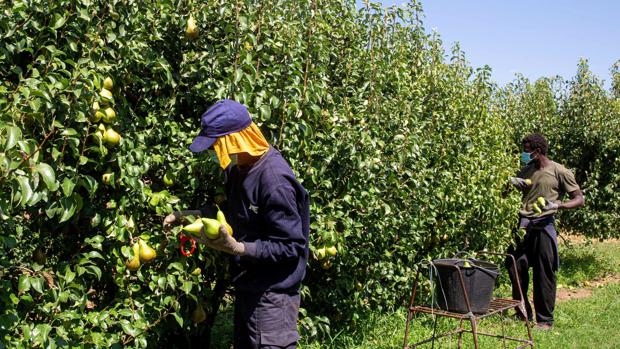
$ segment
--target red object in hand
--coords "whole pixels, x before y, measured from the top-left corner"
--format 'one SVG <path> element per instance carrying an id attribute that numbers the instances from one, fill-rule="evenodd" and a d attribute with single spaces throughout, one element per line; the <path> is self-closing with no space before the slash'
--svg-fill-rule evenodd
<path id="1" fill-rule="evenodd" d="M 187 235 L 180 235 L 181 244 L 180 245 L 181 252 L 184 256 L 188 257 L 192 255 L 195 250 L 196 246 L 196 242 L 194 238 L 186 236 Z M 188 240 L 191 241 L 191 248 L 189 252 L 188 253 L 185 249 L 185 244 Z"/>

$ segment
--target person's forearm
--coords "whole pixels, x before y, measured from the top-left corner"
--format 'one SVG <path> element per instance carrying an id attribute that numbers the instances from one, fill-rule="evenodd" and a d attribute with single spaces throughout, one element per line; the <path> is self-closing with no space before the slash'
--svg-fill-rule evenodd
<path id="1" fill-rule="evenodd" d="M 584 198 L 581 194 L 565 202 L 559 203 L 558 206 L 559 209 L 571 209 L 580 207 L 584 206 Z"/>

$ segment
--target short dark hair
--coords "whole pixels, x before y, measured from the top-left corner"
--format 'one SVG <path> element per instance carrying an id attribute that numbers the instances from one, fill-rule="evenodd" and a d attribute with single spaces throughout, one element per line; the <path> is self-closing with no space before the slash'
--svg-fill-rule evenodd
<path id="1" fill-rule="evenodd" d="M 526 136 L 522 139 L 522 145 L 525 146 L 528 142 L 530 145 L 530 149 L 534 150 L 538 149 L 541 154 L 546 155 L 549 147 L 548 141 L 546 139 L 543 135 L 537 133 L 533 133 Z"/>

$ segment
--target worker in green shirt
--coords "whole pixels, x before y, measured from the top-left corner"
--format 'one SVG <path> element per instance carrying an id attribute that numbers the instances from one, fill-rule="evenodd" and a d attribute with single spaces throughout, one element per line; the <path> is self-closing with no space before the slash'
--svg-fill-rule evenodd
<path id="1" fill-rule="evenodd" d="M 556 273 L 559 267 L 559 262 L 554 214 L 560 210 L 577 208 L 584 206 L 584 198 L 572 172 L 562 165 L 553 161 L 547 157 L 548 143 L 544 136 L 537 134 L 531 134 L 522 139 L 523 152 L 521 156 L 522 167 L 516 177 L 510 177 L 510 182 L 522 192 L 522 203 L 519 213 L 519 229 L 526 231 L 523 237 L 518 237 L 516 246 L 508 251 L 516 260 L 516 271 L 509 262 L 509 273 L 512 283 L 512 293 L 514 299 L 520 300 L 520 293 L 517 287 L 516 277 L 521 287 L 527 314 L 523 314 L 517 308 L 517 316 L 522 319 L 533 320 L 532 308 L 528 300 L 529 268 L 533 268 L 533 298 L 536 317 L 536 328 L 547 330 L 552 328 L 556 293 Z M 569 195 L 569 201 L 561 201 L 565 194 Z"/>

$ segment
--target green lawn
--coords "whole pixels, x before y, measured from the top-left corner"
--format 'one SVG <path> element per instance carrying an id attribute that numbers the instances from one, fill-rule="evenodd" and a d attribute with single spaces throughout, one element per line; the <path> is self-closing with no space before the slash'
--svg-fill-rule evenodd
<path id="1" fill-rule="evenodd" d="M 591 288 L 592 295 L 587 297 L 558 302 L 556 306 L 556 320 L 554 330 L 545 332 L 533 330 L 536 348 L 620 348 L 620 284 L 610 283 L 599 287 Z M 577 288 L 594 280 L 620 274 L 620 245 L 617 241 L 599 242 L 573 242 L 568 245 L 563 244 L 560 249 L 561 267 L 558 277 L 558 283 L 563 290 Z M 387 348 L 402 348 L 406 313 L 404 308 L 392 314 L 370 314 L 362 326 L 350 332 L 333 333 L 331 337 L 318 342 L 303 343 L 300 347 L 305 349 L 340 348 L 374 349 Z M 503 324 L 507 334 L 522 338 L 528 336 L 525 327 L 522 323 L 497 316 L 482 320 L 478 329 L 493 333 L 501 333 Z M 415 324 L 416 339 L 427 338 L 432 334 L 433 324 L 430 316 L 420 314 Z M 481 336 L 480 341 L 480 348 L 502 348 L 500 340 Z M 458 325 L 455 319 L 439 318 L 437 326 L 437 333 Z M 435 348 L 457 348 L 456 338 L 445 339 L 435 344 Z M 464 339 L 464 348 L 474 347 L 471 335 L 465 334 Z M 502 287 L 497 292 L 506 294 L 507 287 Z M 515 342 L 508 342 L 507 347 L 516 347 Z M 432 348 L 429 343 L 422 348 Z"/>
<path id="2" fill-rule="evenodd" d="M 616 276 L 615 281 L 598 287 L 587 287 L 593 293 L 588 297 L 569 300 L 559 300 L 556 306 L 556 320 L 554 330 L 546 332 L 532 330 L 535 342 L 537 348 L 620 348 L 620 285 L 617 281 L 620 274 L 620 241 L 576 241 L 572 238 L 570 243 L 561 240 L 560 252 L 561 266 L 558 276 L 559 293 L 578 290 L 591 283 L 597 285 L 594 281 Z M 345 331 L 332 330 L 330 337 L 312 341 L 302 340 L 299 347 L 305 349 L 363 349 L 402 348 L 406 315 L 404 307 L 393 313 L 389 314 L 372 313 L 353 330 Z M 523 323 L 497 316 L 481 320 L 479 330 L 501 334 L 503 324 L 507 334 L 516 337 L 525 338 L 527 333 Z M 218 316 L 212 344 L 214 348 L 229 349 L 232 341 L 232 318 L 231 309 L 227 309 Z M 431 317 L 427 315 L 420 315 L 415 323 L 415 339 L 427 338 L 432 334 L 433 324 Z M 502 348 L 501 341 L 493 338 L 480 337 L 480 347 L 489 349 Z M 438 318 L 437 333 L 458 326 L 457 320 Z M 435 344 L 435 348 L 457 348 L 456 338 L 445 339 Z M 507 296 L 509 291 L 508 285 L 503 285 L 496 290 L 495 295 Z M 470 334 L 465 334 L 463 348 L 473 348 L 473 342 Z M 507 342 L 507 349 L 516 347 L 515 342 Z M 426 344 L 420 348 L 432 348 L 431 344 Z"/>

